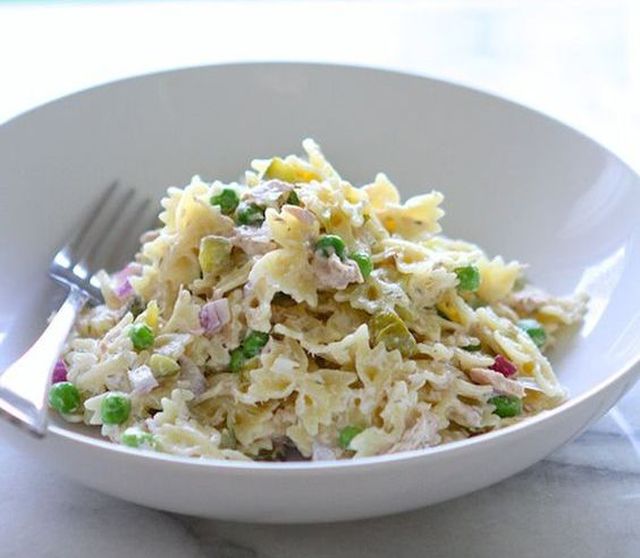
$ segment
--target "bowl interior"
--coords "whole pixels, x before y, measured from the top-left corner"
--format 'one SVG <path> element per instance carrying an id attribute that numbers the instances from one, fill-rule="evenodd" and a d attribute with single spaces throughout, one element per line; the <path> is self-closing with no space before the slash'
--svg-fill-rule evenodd
<path id="1" fill-rule="evenodd" d="M 556 294 L 584 290 L 591 296 L 588 315 L 580 331 L 563 341 L 552 356 L 554 366 L 573 397 L 584 393 L 636 360 L 640 354 L 640 291 L 636 284 L 640 262 L 640 178 L 614 156 L 590 140 L 552 120 L 504 100 L 443 82 L 377 70 L 302 64 L 249 64 L 190 69 L 136 78 L 83 92 L 39 108 L 0 127 L 0 236 L 5 240 L 0 256 L 0 370 L 18 356 L 41 329 L 62 294 L 46 278 L 47 263 L 58 245 L 70 234 L 100 190 L 116 178 L 158 199 L 168 186 L 185 184 L 193 174 L 230 180 L 239 176 L 252 158 L 300 151 L 303 137 L 314 137 L 342 175 L 358 185 L 370 181 L 379 170 L 387 173 L 406 197 L 436 188 L 445 193 L 444 233 L 477 242 L 489 252 L 530 263 L 529 278 Z"/>

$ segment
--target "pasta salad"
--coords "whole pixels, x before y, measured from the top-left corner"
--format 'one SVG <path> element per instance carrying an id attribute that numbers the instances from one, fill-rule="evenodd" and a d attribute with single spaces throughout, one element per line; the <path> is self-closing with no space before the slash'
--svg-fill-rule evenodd
<path id="1" fill-rule="evenodd" d="M 135 260 L 115 274 L 99 273 L 105 303 L 83 310 L 55 369 L 48 401 L 67 420 L 99 426 L 103 435 L 118 444 L 184 456 L 267 461 L 350 459 L 426 448 L 500 429 L 559 405 L 566 397 L 545 354 L 559 330 L 582 320 L 586 296 L 555 297 L 525 283 L 521 263 L 488 257 L 477 245 L 440 235 L 443 195 L 436 190 L 401 202 L 398 191 L 384 173 L 360 188 L 338 175 L 311 139 L 302 142 L 306 155 L 255 161 L 240 183 L 206 182 L 196 175 L 185 188 L 170 188 L 162 200 L 161 227 L 144 234 Z"/>

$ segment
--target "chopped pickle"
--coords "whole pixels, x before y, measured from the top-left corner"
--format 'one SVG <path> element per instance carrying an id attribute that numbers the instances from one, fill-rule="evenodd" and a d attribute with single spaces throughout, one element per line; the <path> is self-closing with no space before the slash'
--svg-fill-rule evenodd
<path id="1" fill-rule="evenodd" d="M 320 176 L 313 168 L 301 161 L 288 159 L 284 160 L 278 157 L 274 157 L 271 161 L 269 165 L 264 172 L 262 179 L 278 179 L 290 183 L 306 183 L 315 180 L 319 180 Z"/>
<path id="2" fill-rule="evenodd" d="M 287 204 L 292 205 L 299 206 L 301 205 L 300 200 L 295 190 L 292 190 L 288 196 L 286 202 Z"/>
<path id="3" fill-rule="evenodd" d="M 369 326 L 371 335 L 374 345 L 382 342 L 388 350 L 398 349 L 403 356 L 410 356 L 415 352 L 416 346 L 416 342 L 406 325 L 396 313 L 392 311 L 387 311 L 376 314 L 369 322 Z"/>
<path id="4" fill-rule="evenodd" d="M 149 359 L 148 364 L 155 377 L 162 377 L 174 374 L 175 373 L 180 370 L 180 365 L 173 359 L 167 356 L 159 354 L 153 354 Z"/>
<path id="5" fill-rule="evenodd" d="M 228 238 L 212 235 L 206 236 L 201 239 L 198 259 L 203 273 L 217 273 L 225 269 L 229 264 L 232 245 Z"/>

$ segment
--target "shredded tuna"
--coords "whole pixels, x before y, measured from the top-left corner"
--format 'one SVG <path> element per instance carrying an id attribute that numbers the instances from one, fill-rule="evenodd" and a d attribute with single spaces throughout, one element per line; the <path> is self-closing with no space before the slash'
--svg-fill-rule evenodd
<path id="1" fill-rule="evenodd" d="M 490 385 L 498 392 L 503 394 L 512 395 L 520 398 L 524 396 L 524 389 L 522 385 L 516 381 L 506 378 L 503 374 L 489 369 L 481 368 L 472 368 L 469 372 L 469 376 L 474 383 L 482 385 Z"/>
<path id="2" fill-rule="evenodd" d="M 128 372 L 129 381 L 130 381 L 132 389 L 132 393 L 136 395 L 143 395 L 150 392 L 159 385 L 151 370 L 148 366 L 143 365 Z"/>
<path id="3" fill-rule="evenodd" d="M 430 446 L 437 445 L 441 439 L 438 433 L 439 426 L 437 417 L 431 411 L 426 411 L 421 413 L 418 419 L 412 427 L 406 430 L 399 441 L 390 448 L 389 453 L 394 453 L 419 449 Z"/>
<path id="4" fill-rule="evenodd" d="M 353 260 L 342 261 L 336 254 L 332 254 L 329 258 L 321 254 L 315 253 L 312 262 L 312 267 L 319 289 L 336 289 L 340 290 L 345 288 L 351 283 L 362 283 L 364 280 L 357 264 Z"/>
<path id="5" fill-rule="evenodd" d="M 314 461 L 328 461 L 337 459 L 336 455 L 334 451 L 328 447 L 314 442 L 312 446 L 312 455 L 311 459 Z"/>
<path id="6" fill-rule="evenodd" d="M 248 226 L 242 226 L 236 227 L 234 236 L 230 239 L 233 244 L 241 249 L 247 254 L 251 256 L 256 255 L 262 255 L 270 251 L 274 250 L 276 246 L 270 237 L 268 228 L 264 224 L 259 228 Z"/>
<path id="7" fill-rule="evenodd" d="M 464 403 L 456 398 L 452 403 L 449 409 L 449 418 L 454 421 L 463 426 L 478 428 L 481 426 L 482 416 L 478 410 L 470 405 Z"/>
<path id="8" fill-rule="evenodd" d="M 206 334 L 212 334 L 217 332 L 229 322 L 231 317 L 228 300 L 225 298 L 208 302 L 202 307 L 199 313 L 199 321 Z"/>
<path id="9" fill-rule="evenodd" d="M 310 211 L 304 208 L 298 206 L 290 205 L 285 205 L 282 209 L 282 211 L 291 215 L 297 219 L 302 223 L 306 225 L 312 225 L 315 220 L 314 214 Z"/>
<path id="10" fill-rule="evenodd" d="M 509 305 L 519 314 L 530 314 L 534 312 L 539 308 L 550 301 L 551 297 L 546 293 L 539 289 L 529 286 L 528 286 L 520 291 L 513 293 L 508 301 Z"/>
<path id="11" fill-rule="evenodd" d="M 269 180 L 258 185 L 252 188 L 244 195 L 244 200 L 262 206 L 279 206 L 293 189 L 295 185 L 278 180 Z"/>

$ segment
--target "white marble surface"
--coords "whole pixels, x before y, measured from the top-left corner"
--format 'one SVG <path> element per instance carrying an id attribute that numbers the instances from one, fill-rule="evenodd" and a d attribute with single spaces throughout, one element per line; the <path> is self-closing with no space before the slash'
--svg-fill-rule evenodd
<path id="1" fill-rule="evenodd" d="M 637 558 L 640 544 L 640 388 L 636 387 L 612 412 L 589 431 L 536 466 L 497 485 L 459 499 L 414 512 L 384 518 L 350 523 L 297 526 L 270 526 L 227 523 L 175 515 L 144 508 L 105 496 L 49 473 L 46 463 L 34 463 L 6 447 L 0 447 L 0 557 L 101 557 L 121 556 L 145 558 L 196 558 L 210 556 L 223 558 L 278 557 L 284 558 L 304 556 L 334 558 L 409 556 L 495 557 L 512 556 L 538 558 L 542 556 Z"/>
<path id="2" fill-rule="evenodd" d="M 239 60 L 300 59 L 358 63 L 398 68 L 457 80 L 509 96 L 565 120 L 607 144 L 640 168 L 640 9 L 637 1 L 539 2 L 460 1 L 448 2 L 295 3 L 117 3 L 47 6 L 18 2 L 0 5 L 0 76 L 0 122 L 34 105 L 79 88 L 125 76 L 168 67 Z M 50 473 L 46 463 L 33 462 L 0 443 L 0 557 L 175 557 L 376 557 L 403 556 L 632 557 L 640 556 L 640 389 L 638 385 L 597 425 L 541 463 L 500 484 L 456 500 L 411 513 L 380 519 L 336 525 L 294 526 L 263 526 L 217 522 L 157 512 L 107 497 Z"/>

